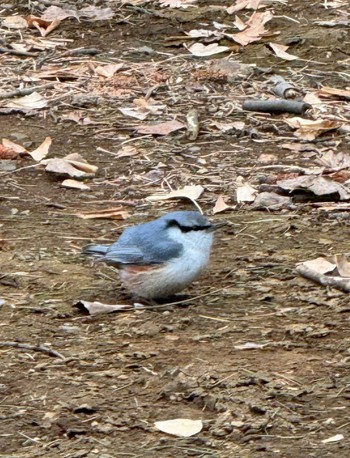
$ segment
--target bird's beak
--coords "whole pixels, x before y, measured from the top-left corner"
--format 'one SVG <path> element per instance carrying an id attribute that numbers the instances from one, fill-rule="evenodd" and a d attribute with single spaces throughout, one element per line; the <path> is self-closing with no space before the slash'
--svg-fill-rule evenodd
<path id="1" fill-rule="evenodd" d="M 218 222 L 212 223 L 211 227 L 209 229 L 210 232 L 216 231 L 218 229 L 222 227 L 227 225 L 227 222 L 225 221 L 220 221 Z"/>

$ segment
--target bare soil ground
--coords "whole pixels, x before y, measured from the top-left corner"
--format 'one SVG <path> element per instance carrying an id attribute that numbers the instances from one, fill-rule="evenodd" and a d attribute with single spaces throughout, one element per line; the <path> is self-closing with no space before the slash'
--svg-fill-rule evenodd
<path id="1" fill-rule="evenodd" d="M 327 254 L 348 251 L 349 214 L 322 213 L 310 205 L 297 205 L 294 211 L 261 212 L 243 206 L 213 217 L 233 223 L 217 234 L 210 269 L 187 292 L 190 300 L 184 304 L 92 317 L 72 306 L 80 300 L 98 300 L 105 303 L 130 303 L 127 296 L 121 289 L 117 273 L 108 267 L 94 266 L 80 255 L 81 247 L 91 241 L 114 241 L 127 225 L 148 220 L 170 210 L 194 208 L 184 201 L 150 204 L 144 198 L 170 183 L 173 189 L 200 183 L 205 189 L 199 205 L 209 214 L 219 194 L 232 203 L 237 174 L 248 178 L 262 172 L 253 169 L 261 153 L 275 154 L 278 164 L 308 166 L 306 158 L 279 148 L 283 137 L 293 141 L 293 132 L 287 129 L 278 116 L 270 118 L 235 110 L 226 116 L 225 111 L 238 86 L 253 94 L 260 83 L 269 77 L 262 73 L 231 83 L 211 75 L 208 61 L 190 56 L 181 44 L 168 46 L 171 38 L 208 23 L 232 21 L 233 17 L 211 8 L 209 2 L 199 1 L 199 8 L 185 10 L 169 9 L 149 4 L 138 7 L 125 4 L 111 21 L 67 21 L 51 35 L 73 40 L 67 47 L 99 48 L 103 53 L 89 58 L 93 62 L 127 61 L 130 71 L 111 88 L 99 89 L 102 102 L 79 109 L 96 122 L 88 125 L 66 121 L 63 116 L 74 109 L 69 98 L 62 98 L 44 110 L 27 115 L 15 113 L 1 115 L 1 135 L 34 150 L 47 135 L 53 138 L 52 157 L 77 152 L 100 169 L 96 177 L 88 181 L 91 192 L 61 188 L 62 179 L 37 168 L 21 169 L 34 163 L 28 158 L 17 159 L 17 171 L 0 172 L 1 207 L 0 290 L 5 303 L 0 310 L 1 341 L 46 346 L 62 354 L 65 360 L 39 351 L 1 346 L 0 399 L 0 452 L 3 457 L 218 457 L 349 457 L 350 440 L 350 368 L 349 295 L 308 282 L 293 271 L 296 262 Z M 290 51 L 306 60 L 287 62 L 277 59 L 266 46 L 269 37 L 238 50 L 233 57 L 240 62 L 267 68 L 306 87 L 317 83 L 342 88 L 349 86 L 349 39 L 347 26 L 324 28 L 313 21 L 334 19 L 335 9 L 325 9 L 320 2 L 289 1 L 272 3 L 275 16 L 268 29 L 281 32 L 278 42 L 296 41 Z M 153 97 L 184 121 L 189 108 L 200 110 L 201 133 L 194 143 L 178 132 L 162 137 L 140 138 L 134 127 L 143 122 L 124 116 L 117 110 L 160 83 Z M 192 438 L 176 438 L 155 430 L 154 422 L 174 418 L 203 419 L 204 429 Z M 125 221 L 79 219 L 75 214 L 117 206 L 119 199 L 134 204 L 124 207 L 132 215 Z M 261 135 L 234 136 L 212 129 L 212 119 L 222 122 L 241 120 Z M 0 61 L 18 73 L 18 82 L 29 69 L 28 58 L 2 55 Z M 119 158 L 95 148 L 117 152 L 125 140 L 142 151 L 138 156 Z M 349 138 L 343 135 L 337 151 L 349 150 Z M 89 80 L 82 88 L 83 95 L 94 94 L 93 85 Z M 321 442 L 341 433 L 344 439 L 328 443 Z M 243 349 L 246 343 L 255 343 L 256 349 Z M 151 171 L 161 178 L 153 182 Z M 64 59 L 56 65 L 65 67 Z M 13 80 L 3 90 L 10 90 Z"/>

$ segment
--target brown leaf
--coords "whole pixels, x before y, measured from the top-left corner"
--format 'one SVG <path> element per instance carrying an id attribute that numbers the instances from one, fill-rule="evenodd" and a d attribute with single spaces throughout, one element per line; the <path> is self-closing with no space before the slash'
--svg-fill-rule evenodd
<path id="1" fill-rule="evenodd" d="M 34 151 L 30 152 L 28 150 L 28 153 L 35 161 L 39 162 L 46 157 L 49 151 L 52 141 L 51 137 L 46 137 L 42 144 L 36 149 Z"/>
<path id="2" fill-rule="evenodd" d="M 186 186 L 182 189 L 174 190 L 166 194 L 157 194 L 146 197 L 146 200 L 153 202 L 171 199 L 176 198 L 187 198 L 194 201 L 200 197 L 204 190 L 203 186 L 197 185 L 191 186 Z"/>
<path id="3" fill-rule="evenodd" d="M 324 177 L 311 175 L 307 176 L 303 175 L 295 178 L 279 181 L 277 183 L 279 187 L 285 190 L 292 191 L 300 189 L 301 190 L 307 190 L 313 193 L 318 196 L 330 195 L 338 193 L 340 200 L 346 200 L 350 199 L 350 193 L 348 189 L 343 185 L 332 180 Z"/>
<path id="4" fill-rule="evenodd" d="M 219 213 L 223 212 L 230 209 L 234 209 L 236 207 L 234 206 L 227 205 L 223 198 L 222 196 L 219 196 L 212 211 L 213 215 Z"/>
<path id="5" fill-rule="evenodd" d="M 325 153 L 320 157 L 317 160 L 318 163 L 332 170 L 340 170 L 348 168 L 350 168 L 350 154 L 341 152 L 337 153 L 333 153 L 335 152 L 331 150 Z"/>
<path id="6" fill-rule="evenodd" d="M 332 130 L 337 129 L 343 124 L 339 121 L 327 120 L 308 120 L 303 118 L 297 117 L 293 118 L 285 119 L 285 122 L 290 126 L 298 130 L 294 131 L 294 135 L 301 139 L 311 141 L 324 132 Z"/>
<path id="7" fill-rule="evenodd" d="M 42 19 L 42 18 L 30 15 L 27 18 L 28 23 L 30 27 L 34 27 L 38 29 L 42 37 L 46 37 L 49 33 L 59 26 L 60 22 L 62 22 L 58 19 L 55 19 L 51 21 L 47 21 Z"/>
<path id="8" fill-rule="evenodd" d="M 340 276 L 343 277 L 349 278 L 350 276 L 350 264 L 345 254 L 337 254 L 335 257 L 337 268 Z"/>
<path id="9" fill-rule="evenodd" d="M 232 14 L 241 10 L 246 9 L 250 9 L 257 10 L 257 9 L 265 7 L 267 5 L 261 5 L 261 0 L 236 0 L 235 5 L 229 6 L 231 7 L 226 8 L 226 10 L 228 14 Z"/>
<path id="10" fill-rule="evenodd" d="M 173 121 L 169 121 L 157 124 L 151 125 L 146 125 L 137 127 L 137 129 L 138 133 L 145 134 L 162 135 L 166 135 L 170 134 L 170 133 L 186 127 L 185 124 L 182 123 L 176 120 L 171 120 Z"/>
<path id="11" fill-rule="evenodd" d="M 259 13 L 255 12 L 247 22 L 246 24 L 246 28 L 240 32 L 233 34 L 225 33 L 225 37 L 226 36 L 232 39 L 243 46 L 245 46 L 252 42 L 259 41 L 262 37 L 268 33 L 268 30 L 263 26 L 274 17 L 273 16 L 270 11 L 265 11 L 267 12 Z"/>
<path id="12" fill-rule="evenodd" d="M 3 138 L 2 141 L 2 145 L 7 148 L 10 149 L 18 154 L 25 153 L 27 153 L 27 151 L 24 147 L 13 142 L 12 141 L 5 138 Z"/>
<path id="13" fill-rule="evenodd" d="M 61 186 L 68 188 L 75 189 L 84 190 L 82 191 L 91 190 L 91 188 L 85 184 L 80 181 L 75 180 L 71 179 L 65 179 L 61 184 Z"/>
<path id="14" fill-rule="evenodd" d="M 333 88 L 325 86 L 323 87 L 317 91 L 318 95 L 322 97 L 333 97 L 331 96 L 350 99 L 350 90 Z"/>
<path id="15" fill-rule="evenodd" d="M 290 54 L 286 52 L 288 48 L 289 47 L 281 44 L 273 43 L 270 42 L 269 45 L 276 55 L 276 56 L 281 58 L 285 60 L 291 61 L 294 60 L 299 59 L 297 56 L 293 55 Z"/>
<path id="16" fill-rule="evenodd" d="M 20 97 L 6 103 L 4 107 L 11 108 L 16 108 L 21 109 L 25 111 L 26 110 L 40 109 L 46 107 L 48 103 L 39 93 L 35 92 L 31 94 L 26 96 Z"/>
<path id="17" fill-rule="evenodd" d="M 99 66 L 94 69 L 95 73 L 106 78 L 110 78 L 114 76 L 115 73 L 121 69 L 124 65 L 123 63 L 118 63 L 120 64 L 108 64 L 103 66 Z"/>
<path id="18" fill-rule="evenodd" d="M 75 215 L 83 219 L 113 219 L 122 220 L 126 219 L 130 217 L 130 213 L 126 211 L 121 207 L 115 207 L 117 208 L 113 208 L 105 209 L 93 212 L 79 213 Z"/>
<path id="19" fill-rule="evenodd" d="M 1 25 L 10 29 L 24 29 L 28 28 L 28 23 L 26 19 L 24 17 L 20 16 L 8 16 L 3 18 L 2 23 Z"/>
<path id="20" fill-rule="evenodd" d="M 90 164 L 82 158 L 82 156 L 76 153 L 74 153 L 62 158 L 55 158 L 43 160 L 42 159 L 41 164 L 45 165 L 45 171 L 54 173 L 60 175 L 67 175 L 73 178 L 80 178 L 92 176 L 98 171 L 98 167 L 94 166 Z"/>

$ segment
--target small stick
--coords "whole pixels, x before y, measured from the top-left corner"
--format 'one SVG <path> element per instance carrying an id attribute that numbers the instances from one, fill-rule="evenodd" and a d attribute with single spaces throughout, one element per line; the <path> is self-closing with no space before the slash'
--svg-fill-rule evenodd
<path id="1" fill-rule="evenodd" d="M 33 57 L 37 57 L 38 55 L 38 53 L 34 53 L 25 51 L 16 50 L 4 47 L 0 47 L 0 53 L 6 53 L 21 56 Z"/>
<path id="2" fill-rule="evenodd" d="M 12 91 L 1 93 L 0 94 L 0 99 L 13 98 L 13 97 L 30 95 L 34 92 L 44 89 L 50 88 L 54 86 L 58 82 L 52 82 L 47 84 L 39 86 L 35 86 L 30 88 L 19 88 Z"/>
<path id="3" fill-rule="evenodd" d="M 50 348 L 43 345 L 33 345 L 16 342 L 0 342 L 0 347 L 13 347 L 28 350 L 36 351 L 41 352 L 47 354 L 51 356 L 57 357 L 63 360 L 67 360 L 66 359 L 63 355 L 56 351 Z"/>

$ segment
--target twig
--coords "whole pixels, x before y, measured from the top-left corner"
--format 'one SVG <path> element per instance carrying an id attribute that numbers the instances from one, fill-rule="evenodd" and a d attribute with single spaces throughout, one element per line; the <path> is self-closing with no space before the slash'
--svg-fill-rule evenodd
<path id="1" fill-rule="evenodd" d="M 34 53 L 25 51 L 16 50 L 9 48 L 4 47 L 0 47 L 0 53 L 5 53 L 22 56 L 33 57 L 37 57 L 38 55 L 38 53 Z"/>
<path id="2" fill-rule="evenodd" d="M 41 352 L 47 354 L 51 356 L 57 357 L 63 360 L 67 360 L 66 359 L 63 355 L 56 351 L 50 348 L 43 345 L 33 345 L 16 342 L 0 342 L 0 347 L 11 347 Z"/>
<path id="3" fill-rule="evenodd" d="M 35 86 L 30 88 L 19 88 L 12 91 L 1 93 L 0 94 L 0 99 L 13 98 L 13 97 L 30 95 L 34 92 L 44 89 L 50 88 L 55 86 L 54 85 L 58 83 L 56 82 L 52 82 L 47 84 L 39 86 Z"/>

